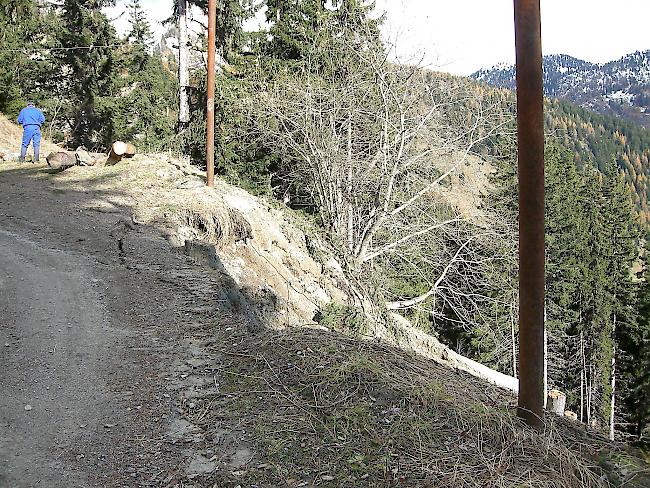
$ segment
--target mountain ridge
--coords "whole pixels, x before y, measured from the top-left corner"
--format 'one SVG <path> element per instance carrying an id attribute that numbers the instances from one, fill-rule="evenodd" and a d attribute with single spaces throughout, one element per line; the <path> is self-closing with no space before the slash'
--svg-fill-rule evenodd
<path id="1" fill-rule="evenodd" d="M 628 54 L 618 59 L 604 63 L 594 63 L 576 58 L 566 54 L 556 54 L 544 56 L 543 60 L 545 96 L 563 98 L 584 108 L 606 115 L 615 115 L 635 122 L 645 127 L 650 127 L 650 49 Z M 506 66 L 497 65 L 491 68 L 481 69 L 469 76 L 474 79 L 492 86 L 515 89 L 515 65 Z"/>

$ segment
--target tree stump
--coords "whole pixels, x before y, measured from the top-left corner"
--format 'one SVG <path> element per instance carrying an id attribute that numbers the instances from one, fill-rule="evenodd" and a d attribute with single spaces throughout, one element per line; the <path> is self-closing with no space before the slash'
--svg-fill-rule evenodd
<path id="1" fill-rule="evenodd" d="M 547 409 L 548 411 L 560 416 L 564 416 L 565 409 L 566 405 L 566 395 L 558 390 L 552 390 L 548 392 Z"/>
<path id="2" fill-rule="evenodd" d="M 577 421 L 578 419 L 577 413 L 574 412 L 569 410 L 566 410 L 564 413 L 564 417 L 569 419 L 573 421 Z"/>

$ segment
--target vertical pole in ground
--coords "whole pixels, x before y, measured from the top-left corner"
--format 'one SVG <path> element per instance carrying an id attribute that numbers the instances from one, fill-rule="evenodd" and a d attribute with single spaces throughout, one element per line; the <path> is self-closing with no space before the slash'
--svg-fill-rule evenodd
<path id="1" fill-rule="evenodd" d="M 514 0 L 518 139 L 519 217 L 519 289 L 520 325 L 519 382 L 518 414 L 531 426 L 540 426 L 543 420 L 544 386 L 544 262 L 545 258 L 544 237 L 544 147 L 542 59 L 540 0 Z"/>
<path id="2" fill-rule="evenodd" d="M 206 155 L 207 177 L 207 187 L 214 187 L 214 143 L 215 133 L 214 110 L 215 88 L 215 58 L 216 44 L 215 40 L 216 26 L 216 0 L 209 0 L 208 5 L 208 55 L 207 78 L 207 134 Z"/>

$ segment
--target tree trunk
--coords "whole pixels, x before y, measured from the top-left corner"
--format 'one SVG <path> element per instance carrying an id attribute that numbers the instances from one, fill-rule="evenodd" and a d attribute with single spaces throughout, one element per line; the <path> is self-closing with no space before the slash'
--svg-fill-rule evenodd
<path id="1" fill-rule="evenodd" d="M 544 305 L 544 408 L 546 408 L 546 404 L 548 397 L 548 334 L 546 334 L 546 305 Z"/>
<path id="2" fill-rule="evenodd" d="M 547 411 L 551 412 L 560 416 L 564 416 L 564 413 L 566 409 L 566 395 L 558 390 L 551 390 L 547 396 Z"/>
<path id="3" fill-rule="evenodd" d="M 586 381 L 586 364 L 584 350 L 584 345 L 583 334 L 581 331 L 580 336 L 580 341 L 581 367 L 581 374 L 580 405 L 580 422 L 584 422 L 585 418 L 585 403 Z"/>
<path id="4" fill-rule="evenodd" d="M 518 361 L 516 345 L 515 328 L 515 323 L 513 310 L 512 305 L 510 309 L 511 331 L 512 358 L 513 377 L 517 379 L 517 361 Z"/>
<path id="5" fill-rule="evenodd" d="M 179 109 L 179 128 L 181 131 L 190 120 L 189 109 L 189 102 L 187 89 L 189 82 L 189 52 L 187 26 L 187 0 L 178 0 L 178 7 L 179 51 L 179 98 L 180 102 Z"/>
<path id="6" fill-rule="evenodd" d="M 616 316 L 614 313 L 613 324 L 613 329 L 612 333 L 613 337 L 612 351 L 611 368 L 611 393 L 610 408 L 609 437 L 612 442 L 615 438 L 615 409 L 616 375 L 616 345 L 615 341 L 616 321 Z"/>
<path id="7" fill-rule="evenodd" d="M 590 364 L 589 373 L 586 378 L 586 384 L 587 388 L 586 395 L 586 417 L 587 425 L 591 425 L 591 412 L 592 394 L 593 372 Z"/>
<path id="8" fill-rule="evenodd" d="M 354 224 L 353 193 L 352 189 L 354 174 L 353 170 L 352 139 L 352 114 L 348 112 L 347 143 L 347 174 L 346 195 L 347 199 L 346 203 L 347 221 L 347 230 L 348 248 L 352 254 L 354 251 Z"/>

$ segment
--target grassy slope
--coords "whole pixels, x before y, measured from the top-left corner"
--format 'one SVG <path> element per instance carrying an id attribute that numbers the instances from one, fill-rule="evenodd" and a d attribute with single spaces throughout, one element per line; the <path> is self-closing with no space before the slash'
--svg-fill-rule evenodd
<path id="1" fill-rule="evenodd" d="M 584 487 L 617 486 L 624 481 L 631 487 L 649 486 L 650 478 L 642 478 L 643 463 L 633 455 L 601 438 L 584 432 L 578 425 L 559 418 L 548 419 L 544 431 L 536 432 L 523 425 L 514 414 L 514 398 L 474 378 L 379 343 L 358 340 L 333 333 L 306 329 L 294 329 L 282 332 L 268 331 L 253 336 L 216 331 L 212 349 L 225 357 L 220 373 L 224 392 L 211 398 L 211 410 L 197 412 L 189 419 L 205 428 L 224 423 L 238 424 L 265 461 L 234 472 L 220 471 L 209 479 L 217 486 L 309 486 L 354 487 L 358 486 L 541 487 Z M 223 348 L 224 341 L 235 346 Z"/>

